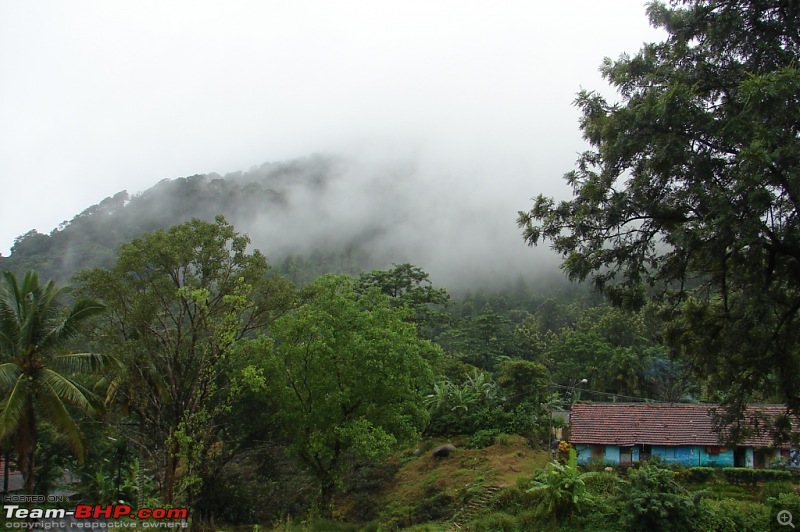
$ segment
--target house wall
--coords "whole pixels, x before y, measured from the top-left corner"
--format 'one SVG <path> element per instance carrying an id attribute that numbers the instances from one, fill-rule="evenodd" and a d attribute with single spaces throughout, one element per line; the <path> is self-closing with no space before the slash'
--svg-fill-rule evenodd
<path id="1" fill-rule="evenodd" d="M 585 465 L 598 462 L 598 461 L 612 465 L 618 465 L 620 462 L 620 454 L 621 448 L 618 446 L 597 446 L 584 444 L 575 444 L 575 448 L 577 455 L 577 460 L 578 464 Z M 634 445 L 631 449 L 631 462 L 639 461 L 639 447 Z M 595 452 L 592 456 L 592 447 L 594 447 Z M 598 453 L 598 447 L 599 447 L 602 453 Z"/>
<path id="2" fill-rule="evenodd" d="M 677 463 L 689 466 L 722 467 L 734 467 L 734 454 L 733 449 L 727 448 L 721 453 L 708 453 L 706 447 L 694 446 L 651 446 L 651 456 L 656 457 L 665 463 L 671 464 Z M 597 460 L 598 456 L 597 449 L 595 449 L 595 460 L 592 456 L 592 447 L 599 447 L 585 444 L 577 444 L 575 447 L 578 463 L 584 465 L 589 464 Z M 620 446 L 607 445 L 602 447 L 601 461 L 615 466 L 620 463 Z M 753 449 L 747 449 L 746 460 L 746 467 L 752 467 L 753 461 Z M 632 462 L 639 461 L 640 457 L 639 446 L 634 446 L 631 453 Z"/>
<path id="3" fill-rule="evenodd" d="M 620 450 L 619 446 L 605 446 L 604 453 L 604 462 L 611 464 L 619 464 L 620 460 Z"/>
<path id="4" fill-rule="evenodd" d="M 657 457 L 665 463 L 671 464 L 677 463 L 689 466 L 720 467 L 733 467 L 734 463 L 734 454 L 733 449 L 727 448 L 722 452 L 716 454 L 707 452 L 706 447 L 694 446 L 652 446 L 652 456 Z"/>
<path id="5" fill-rule="evenodd" d="M 574 446 L 577 456 L 577 463 L 582 465 L 586 465 L 590 464 L 592 460 L 590 446 L 586 444 L 577 444 Z"/>

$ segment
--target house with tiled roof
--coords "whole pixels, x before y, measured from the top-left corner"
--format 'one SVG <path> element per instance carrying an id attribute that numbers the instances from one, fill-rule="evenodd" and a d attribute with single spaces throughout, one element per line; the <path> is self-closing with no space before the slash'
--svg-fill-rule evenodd
<path id="1" fill-rule="evenodd" d="M 726 445 L 714 428 L 713 405 L 688 404 L 621 403 L 580 403 L 572 405 L 570 415 L 570 442 L 576 450 L 579 463 L 627 464 L 656 457 L 667 463 L 679 463 L 689 466 L 768 467 L 782 458 L 800 467 L 800 452 L 788 445 L 776 445 L 766 430 L 753 430 L 751 435 L 735 446 Z M 767 422 L 785 413 L 785 408 L 777 405 L 752 406 L 748 411 L 751 424 Z M 800 430 L 800 426 L 795 419 L 795 430 Z"/>

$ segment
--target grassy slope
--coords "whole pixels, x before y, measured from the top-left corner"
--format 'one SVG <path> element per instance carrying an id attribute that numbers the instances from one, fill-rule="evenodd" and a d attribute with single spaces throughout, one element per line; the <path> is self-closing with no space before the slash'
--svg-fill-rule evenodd
<path id="1" fill-rule="evenodd" d="M 466 439 L 452 439 L 457 451 L 447 458 L 434 458 L 430 449 L 443 442 L 427 442 L 422 448 L 427 450 L 415 456 L 408 452 L 394 457 L 400 467 L 392 479 L 380 493 L 381 504 L 380 521 L 402 527 L 424 522 L 435 521 L 445 524 L 451 522 L 458 511 L 489 493 L 489 488 L 514 486 L 519 477 L 530 478 L 547 463 L 549 456 L 547 452 L 530 448 L 524 438 L 517 436 L 503 436 L 500 443 L 481 449 L 467 449 L 463 447 Z"/>

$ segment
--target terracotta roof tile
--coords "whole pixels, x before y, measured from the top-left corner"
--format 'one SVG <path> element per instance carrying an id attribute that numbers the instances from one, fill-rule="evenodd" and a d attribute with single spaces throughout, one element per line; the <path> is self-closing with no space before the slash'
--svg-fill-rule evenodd
<path id="1" fill-rule="evenodd" d="M 580 403 L 572 405 L 570 417 L 570 442 L 577 444 L 638 445 L 690 445 L 713 446 L 721 445 L 719 434 L 714 432 L 712 411 L 717 405 L 682 404 L 623 403 Z M 749 412 L 762 414 L 771 417 L 785 413 L 785 407 L 778 405 L 760 405 L 749 408 Z M 746 446 L 767 447 L 773 444 L 769 434 L 761 434 L 750 437 L 740 444 Z M 795 430 L 800 429 L 798 422 L 794 420 Z"/>

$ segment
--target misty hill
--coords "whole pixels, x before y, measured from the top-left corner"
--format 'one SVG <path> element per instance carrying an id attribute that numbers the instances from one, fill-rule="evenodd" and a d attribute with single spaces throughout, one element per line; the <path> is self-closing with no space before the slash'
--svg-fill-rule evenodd
<path id="1" fill-rule="evenodd" d="M 389 267 L 392 263 L 413 262 L 430 272 L 438 284 L 452 287 L 494 284 L 533 274 L 533 252 L 525 247 L 514 224 L 515 210 L 494 209 L 490 197 L 474 188 L 474 196 L 455 189 L 452 182 L 405 162 L 352 161 L 330 156 L 316 155 L 285 162 L 270 163 L 222 176 L 216 173 L 163 180 L 141 193 L 120 192 L 93 205 L 47 234 L 31 231 L 16 238 L 9 257 L 2 258 L 0 268 L 20 272 L 35 267 L 42 277 L 66 283 L 75 272 L 85 268 L 111 266 L 120 245 L 146 232 L 179 224 L 193 217 L 209 220 L 222 213 L 238 230 L 250 236 L 254 246 L 264 252 L 275 268 L 301 282 L 325 272 L 357 273 L 368 269 Z M 539 273 L 558 275 L 552 258 Z"/>

